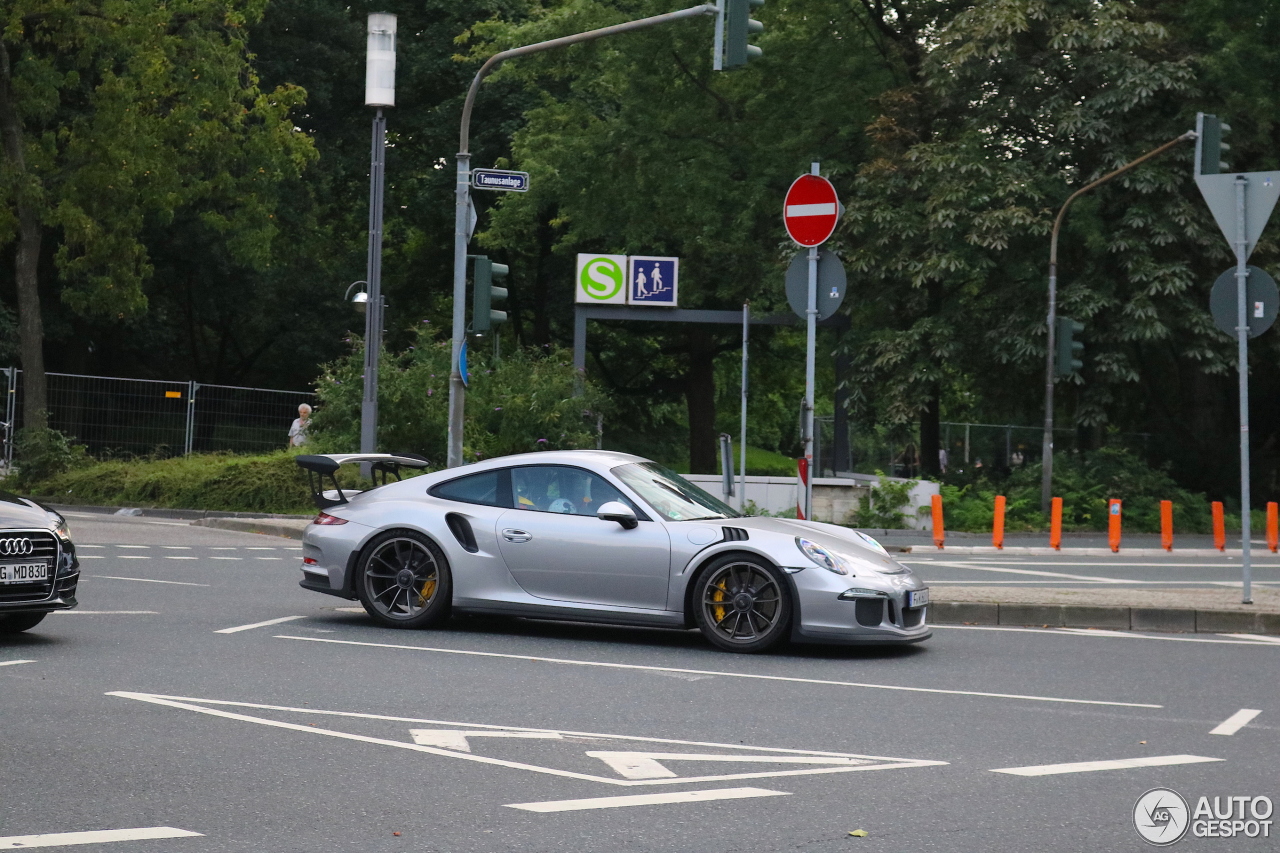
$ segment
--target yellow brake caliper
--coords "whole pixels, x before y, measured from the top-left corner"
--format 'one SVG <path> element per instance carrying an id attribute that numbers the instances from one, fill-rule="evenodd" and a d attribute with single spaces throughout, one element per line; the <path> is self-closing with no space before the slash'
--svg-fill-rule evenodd
<path id="1" fill-rule="evenodd" d="M 426 581 L 423 585 L 420 591 L 420 598 L 418 606 L 423 606 L 431 597 L 434 593 L 437 582 L 435 577 Z"/>
<path id="2" fill-rule="evenodd" d="M 722 605 L 717 604 L 712 606 L 712 612 L 714 620 L 717 624 L 725 618 L 726 608 Z M 714 591 L 711 597 L 712 602 L 722 602 L 726 600 L 726 595 L 723 588 L 718 585 L 713 587 Z"/>

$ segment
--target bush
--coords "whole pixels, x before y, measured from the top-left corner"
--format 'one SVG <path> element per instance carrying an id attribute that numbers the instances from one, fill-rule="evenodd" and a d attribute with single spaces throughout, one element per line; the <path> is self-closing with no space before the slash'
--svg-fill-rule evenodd
<path id="1" fill-rule="evenodd" d="M 906 509 L 910 503 L 910 494 L 917 481 L 907 480 L 898 482 L 883 479 L 886 475 L 881 471 L 875 471 L 876 475 L 881 478 L 878 483 L 870 488 L 868 493 L 859 498 L 859 508 L 850 514 L 846 523 L 851 527 L 874 529 L 904 529 L 908 528 Z"/>
<path id="2" fill-rule="evenodd" d="M 520 349 L 497 360 L 478 353 L 471 353 L 470 385 L 467 393 L 464 456 L 475 459 L 546 449 L 594 448 L 596 441 L 596 415 L 608 404 L 604 394 L 592 383 L 586 382 L 583 397 L 574 397 L 576 375 L 568 352 L 557 348 L 539 351 Z M 400 354 L 383 354 L 379 371 L 379 448 L 418 453 L 443 466 L 447 453 L 450 342 L 436 342 L 424 325 L 414 344 Z M 317 384 L 319 404 L 309 429 L 311 452 L 351 452 L 359 446 L 363 361 L 363 351 L 358 344 L 348 356 L 327 366 Z"/>
<path id="3" fill-rule="evenodd" d="M 26 427 L 18 431 L 15 442 L 15 459 L 18 470 L 16 480 L 18 488 L 25 489 L 31 484 L 89 464 L 90 460 L 84 445 L 73 444 L 70 438 L 57 430 L 35 427 Z"/>
<path id="4" fill-rule="evenodd" d="M 1125 449 L 1105 448 L 1091 452 L 1055 457 L 1053 495 L 1063 498 L 1063 529 L 1067 531 L 1101 531 L 1107 529 L 1107 502 L 1111 499 L 1123 500 L 1124 531 L 1153 533 L 1160 531 L 1160 501 L 1169 499 L 1174 505 L 1174 530 L 1179 533 L 1211 533 L 1211 514 L 1209 497 L 1180 487 L 1164 468 L 1153 468 Z M 941 486 L 948 530 L 983 532 L 991 530 L 996 494 L 1006 495 L 1006 531 L 1047 530 L 1048 518 L 1040 511 L 1041 467 L 1037 464 L 1015 469 L 1004 481 L 997 481 L 981 477 L 965 481 L 953 478 Z"/>

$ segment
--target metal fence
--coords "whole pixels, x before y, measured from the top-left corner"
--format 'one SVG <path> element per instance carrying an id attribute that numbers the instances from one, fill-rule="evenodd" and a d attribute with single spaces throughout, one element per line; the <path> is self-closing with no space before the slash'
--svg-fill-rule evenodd
<path id="1" fill-rule="evenodd" d="M 149 455 L 164 456 L 217 451 L 247 453 L 259 452 L 286 447 L 288 430 L 301 403 L 313 403 L 313 393 L 176 381 L 135 379 L 54 373 L 47 373 L 49 426 L 85 445 L 92 456 L 103 458 Z M 14 432 L 23 425 L 22 371 L 14 368 L 0 370 L 5 385 L 4 462 L 11 463 Z"/>

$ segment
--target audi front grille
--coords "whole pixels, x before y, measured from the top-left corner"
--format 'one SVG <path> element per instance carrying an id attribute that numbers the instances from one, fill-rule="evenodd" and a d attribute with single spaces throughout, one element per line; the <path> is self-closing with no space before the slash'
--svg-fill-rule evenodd
<path id="1" fill-rule="evenodd" d="M 56 537 L 47 530 L 30 531 L 0 531 L 0 562 L 47 562 L 49 566 L 48 580 L 33 583 L 0 585 L 0 603 L 25 602 L 35 602 L 51 598 L 60 561 L 60 549 Z"/>

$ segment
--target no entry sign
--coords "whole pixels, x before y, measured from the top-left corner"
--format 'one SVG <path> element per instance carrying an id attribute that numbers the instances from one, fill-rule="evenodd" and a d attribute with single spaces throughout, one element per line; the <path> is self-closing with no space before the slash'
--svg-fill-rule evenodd
<path id="1" fill-rule="evenodd" d="M 838 223 L 839 207 L 835 189 L 828 180 L 818 175 L 807 174 L 801 176 L 794 181 L 787 193 L 784 205 L 784 224 L 791 238 L 801 246 L 812 247 L 820 245 L 830 237 Z"/>

